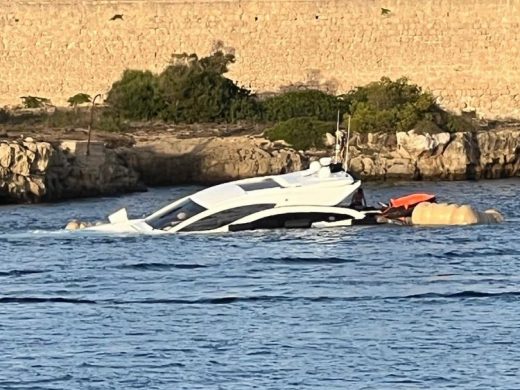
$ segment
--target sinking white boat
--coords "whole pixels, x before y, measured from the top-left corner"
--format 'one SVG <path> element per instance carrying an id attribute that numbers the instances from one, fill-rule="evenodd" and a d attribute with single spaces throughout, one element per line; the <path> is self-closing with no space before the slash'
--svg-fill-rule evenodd
<path id="1" fill-rule="evenodd" d="M 323 158 L 310 164 L 309 169 L 292 173 L 238 180 L 211 187 L 180 199 L 141 219 L 128 219 L 126 209 L 122 209 L 109 216 L 110 223 L 84 228 L 88 231 L 126 233 L 168 234 L 190 232 L 211 233 L 263 229 L 329 227 L 373 223 L 380 211 L 376 209 L 369 209 L 357 203 L 351 207 L 343 205 L 354 193 L 358 193 L 361 183 L 344 170 L 341 164 L 332 162 L 332 158 Z"/>
<path id="2" fill-rule="evenodd" d="M 94 225 L 72 220 L 67 227 L 71 230 L 79 229 L 107 233 L 134 233 L 157 234 L 192 233 L 213 233 L 265 229 L 296 228 L 321 228 L 379 224 L 383 223 L 405 225 L 413 224 L 413 213 L 417 205 L 423 205 L 416 210 L 426 210 L 424 205 L 436 202 L 434 194 L 413 194 L 390 200 L 388 205 L 382 204 L 382 208 L 367 208 L 360 182 L 347 172 L 349 132 L 346 136 L 339 130 L 339 114 L 336 134 L 335 158 L 325 158 L 312 162 L 307 170 L 291 173 L 239 180 L 217 185 L 180 199 L 141 219 L 129 219 L 126 209 L 121 209 L 108 217 L 110 223 Z M 429 218 L 430 212 L 426 217 L 421 219 L 421 225 L 430 222 L 438 223 L 440 218 Z M 452 224 L 452 216 L 453 207 L 447 207 L 450 217 L 442 220 Z M 500 221 L 504 218 L 498 213 L 494 220 Z M 458 223 L 462 220 L 457 217 L 454 222 Z"/>

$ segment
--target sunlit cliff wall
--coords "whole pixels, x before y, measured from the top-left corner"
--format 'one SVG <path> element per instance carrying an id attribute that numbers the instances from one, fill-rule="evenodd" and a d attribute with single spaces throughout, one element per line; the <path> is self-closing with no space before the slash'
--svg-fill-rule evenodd
<path id="1" fill-rule="evenodd" d="M 54 0 L 50 1 L 2 0 L 0 4 L 0 105 L 20 103 L 20 96 L 31 95 L 50 98 L 54 104 L 65 104 L 67 98 L 79 92 L 105 93 L 126 68 L 149 69 L 158 72 L 166 65 L 172 53 L 191 52 L 206 55 L 222 41 L 226 49 L 234 48 L 237 60 L 228 75 L 240 84 L 259 92 L 274 91 L 292 84 L 306 83 L 340 93 L 385 76 L 393 78 L 405 76 L 434 93 L 445 107 L 454 110 L 475 108 L 479 114 L 488 117 L 520 117 L 520 0 L 264 0 L 149 0 L 95 1 Z"/>

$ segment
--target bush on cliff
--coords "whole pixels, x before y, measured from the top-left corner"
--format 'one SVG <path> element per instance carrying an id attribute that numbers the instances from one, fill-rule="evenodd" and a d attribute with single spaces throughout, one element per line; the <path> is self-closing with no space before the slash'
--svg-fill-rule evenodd
<path id="1" fill-rule="evenodd" d="M 283 140 L 289 143 L 297 150 L 307 150 L 311 148 L 323 148 L 325 135 L 327 133 L 334 133 L 336 124 L 333 122 L 329 122 L 321 121 L 314 117 L 301 117 L 297 118 L 293 118 L 286 121 L 280 122 L 270 129 L 266 130 L 265 135 L 270 141 Z"/>
<path id="2" fill-rule="evenodd" d="M 231 80 L 223 76 L 228 70 L 228 66 L 236 60 L 232 54 L 225 54 L 219 50 L 207 57 L 200 58 L 195 54 L 186 54 L 174 55 L 170 64 L 161 74 L 155 75 L 150 72 L 130 70 L 125 71 L 121 80 L 114 83 L 109 93 L 107 101 L 113 110 L 123 118 L 138 120 L 162 119 L 166 121 L 191 123 L 196 122 L 219 122 L 224 121 L 231 122 L 241 119 L 258 117 L 259 107 L 249 90 L 239 87 Z"/>
<path id="3" fill-rule="evenodd" d="M 191 123 L 195 122 L 230 121 L 245 118 L 254 114 L 254 107 L 249 90 L 239 87 L 231 80 L 223 76 L 228 70 L 228 66 L 235 61 L 235 56 L 218 51 L 207 57 L 199 58 L 194 54 L 188 54 L 174 55 L 171 63 L 159 77 L 160 90 L 165 103 L 165 107 L 160 116 L 166 120 Z"/>
<path id="4" fill-rule="evenodd" d="M 475 130 L 475 125 L 469 119 L 459 116 L 447 113 L 447 118 L 445 128 L 447 131 L 452 133 L 459 132 L 469 132 Z"/>
<path id="5" fill-rule="evenodd" d="M 158 80 L 156 75 L 149 71 L 125 70 L 121 79 L 113 84 L 106 101 L 111 107 L 114 115 L 133 120 L 150 120 L 157 117 L 164 107 L 164 101 L 161 99 Z"/>
<path id="6" fill-rule="evenodd" d="M 69 106 L 74 108 L 75 109 L 79 107 L 80 105 L 93 102 L 92 101 L 92 97 L 88 94 L 84 93 L 78 93 L 68 98 L 67 102 L 69 103 Z"/>
<path id="7" fill-rule="evenodd" d="M 427 93 L 423 93 L 417 85 L 409 84 L 407 79 L 403 78 L 393 81 L 388 78 L 382 78 L 381 80 L 356 89 L 346 94 L 345 98 L 349 104 L 349 111 L 352 117 L 351 124 L 354 131 L 366 132 L 383 131 L 407 131 L 413 128 L 420 120 L 430 120 L 437 108 L 433 97 Z"/>
<path id="8" fill-rule="evenodd" d="M 440 108 L 431 94 L 422 91 L 420 87 L 403 78 L 394 81 L 385 77 L 379 81 L 357 88 L 342 96 L 333 96 L 317 90 L 291 91 L 259 101 L 248 89 L 243 88 L 224 76 L 235 59 L 234 55 L 226 54 L 219 50 L 209 56 L 200 58 L 195 54 L 174 55 L 170 64 L 162 73 L 156 75 L 148 71 L 126 70 L 119 81 L 114 83 L 107 97 L 108 111 L 114 118 L 111 125 L 127 120 L 161 120 L 185 123 L 206 122 L 234 122 L 245 119 L 275 122 L 304 117 L 325 121 L 335 121 L 339 109 L 341 115 L 350 114 L 353 131 L 368 132 L 381 131 L 385 132 L 406 131 L 415 128 L 419 130 L 438 129 L 445 131 L 467 131 L 473 128 L 471 122 L 448 113 Z"/>
<path id="9" fill-rule="evenodd" d="M 342 114 L 347 111 L 347 104 L 337 97 L 318 90 L 305 90 L 303 91 L 291 91 L 265 99 L 262 103 L 264 113 L 264 118 L 269 121 L 284 121 L 292 118 L 301 117 L 314 117 L 320 120 L 329 121 L 335 121 L 337 117 L 338 108 Z"/>
<path id="10" fill-rule="evenodd" d="M 51 105 L 51 103 L 50 99 L 42 97 L 32 96 L 21 96 L 23 108 L 27 108 L 31 109 L 42 108 L 47 107 Z"/>
<path id="11" fill-rule="evenodd" d="M 446 112 L 437 105 L 433 96 L 429 93 L 423 92 L 421 88 L 414 84 L 409 84 L 407 78 L 401 78 L 393 81 L 385 77 L 379 81 L 370 83 L 364 87 L 359 87 L 344 96 L 349 105 L 349 112 L 351 116 L 351 126 L 354 131 L 366 132 L 385 131 L 383 132 L 406 131 L 416 128 L 419 130 L 438 129 L 451 132 L 458 131 L 467 131 L 473 128 L 471 123 L 458 116 Z"/>

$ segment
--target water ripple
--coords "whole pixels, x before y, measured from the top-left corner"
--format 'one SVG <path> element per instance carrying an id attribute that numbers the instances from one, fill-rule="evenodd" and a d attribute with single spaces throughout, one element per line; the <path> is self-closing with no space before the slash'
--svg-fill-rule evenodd
<path id="1" fill-rule="evenodd" d="M 98 220 L 126 205 L 131 217 L 138 217 L 192 191 L 194 187 L 165 188 L 121 197 L 89 199 L 63 203 L 5 207 L 0 214 L 0 356 L 0 388 L 41 389 L 220 389 L 239 390 L 247 388 L 301 390 L 319 389 L 520 388 L 516 367 L 520 361 L 520 313 L 518 309 L 520 273 L 520 209 L 517 202 L 520 179 L 488 182 L 429 183 L 425 182 L 368 184 L 366 191 L 370 204 L 415 191 L 437 193 L 440 201 L 470 202 L 480 208 L 498 207 L 507 217 L 502 225 L 443 228 L 382 226 L 339 229 L 240 232 L 235 234 L 160 236 L 119 235 L 108 236 L 66 232 L 62 228 L 70 218 Z"/>

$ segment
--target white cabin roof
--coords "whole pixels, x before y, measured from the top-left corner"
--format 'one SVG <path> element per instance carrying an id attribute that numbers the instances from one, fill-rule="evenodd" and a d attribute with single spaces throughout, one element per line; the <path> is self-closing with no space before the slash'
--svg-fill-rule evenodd
<path id="1" fill-rule="evenodd" d="M 323 173 L 312 169 L 287 174 L 244 179 L 222 184 L 205 189 L 191 196 L 191 200 L 208 209 L 215 207 L 222 203 L 236 202 L 237 204 L 270 203 L 280 204 L 284 202 L 297 201 L 295 202 L 312 204 L 313 201 L 331 203 L 325 199 L 332 198 L 334 203 L 341 194 L 345 196 L 359 186 L 359 182 L 353 186 L 355 180 L 345 172 L 331 173 L 327 166 Z"/>
<path id="2" fill-rule="evenodd" d="M 191 199 L 200 205 L 208 209 L 221 202 L 225 201 L 245 195 L 247 192 L 233 182 L 229 182 L 205 189 L 191 196 Z"/>

